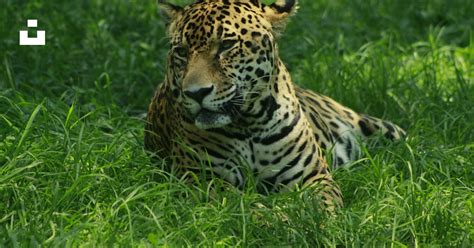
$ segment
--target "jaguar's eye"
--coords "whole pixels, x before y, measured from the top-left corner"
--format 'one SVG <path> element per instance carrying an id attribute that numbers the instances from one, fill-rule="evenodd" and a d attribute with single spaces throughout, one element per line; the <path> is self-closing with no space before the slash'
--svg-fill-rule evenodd
<path id="1" fill-rule="evenodd" d="M 188 49 L 184 47 L 175 47 L 173 51 L 176 55 L 183 58 L 187 57 L 188 53 Z"/>
<path id="2" fill-rule="evenodd" d="M 218 53 L 221 53 L 234 47 L 237 43 L 237 41 L 235 40 L 225 40 L 221 42 Z"/>

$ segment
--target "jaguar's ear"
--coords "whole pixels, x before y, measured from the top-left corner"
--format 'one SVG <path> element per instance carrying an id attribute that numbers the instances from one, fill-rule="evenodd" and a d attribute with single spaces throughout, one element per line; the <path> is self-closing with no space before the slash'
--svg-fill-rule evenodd
<path id="1" fill-rule="evenodd" d="M 164 0 L 157 0 L 158 10 L 161 17 L 168 21 L 172 21 L 182 15 L 183 9 L 182 7 L 178 6 L 168 3 Z"/>
<path id="2" fill-rule="evenodd" d="M 272 4 L 268 5 L 264 7 L 264 13 L 267 20 L 272 24 L 274 31 L 279 32 L 283 30 L 288 20 L 291 15 L 295 14 L 298 8 L 298 4 L 297 0 L 278 0 Z"/>
<path id="3" fill-rule="evenodd" d="M 174 28 L 174 23 L 182 14 L 184 9 L 182 7 L 178 6 L 168 3 L 164 0 L 157 0 L 158 9 L 160 17 L 164 19 L 167 25 L 167 30 L 169 34 L 173 32 Z"/>

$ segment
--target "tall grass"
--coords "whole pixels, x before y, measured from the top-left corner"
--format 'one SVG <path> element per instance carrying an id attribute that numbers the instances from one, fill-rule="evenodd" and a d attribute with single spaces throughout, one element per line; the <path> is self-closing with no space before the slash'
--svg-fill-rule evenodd
<path id="1" fill-rule="evenodd" d="M 242 191 L 223 185 L 210 195 L 207 183 L 191 186 L 164 172 L 162 164 L 152 164 L 143 149 L 143 117 L 154 88 L 162 79 L 165 68 L 166 38 L 153 1 L 73 1 L 61 3 L 54 1 L 20 1 L 4 0 L 0 13 L 0 246 L 162 246 L 383 246 L 405 247 L 410 246 L 471 247 L 474 242 L 474 84 L 473 1 L 464 0 L 382 1 L 301 1 L 300 13 L 294 17 L 280 41 L 280 53 L 298 84 L 328 95 L 358 111 L 389 119 L 406 128 L 409 134 L 406 142 L 392 143 L 373 140 L 365 149 L 365 158 L 334 172 L 336 180 L 342 188 L 345 206 L 333 217 L 324 216 L 308 191 L 261 196 L 250 187 Z M 47 45 L 43 47 L 18 47 L 18 30 L 26 28 L 26 18 L 38 18 L 39 26 L 47 31 Z"/>

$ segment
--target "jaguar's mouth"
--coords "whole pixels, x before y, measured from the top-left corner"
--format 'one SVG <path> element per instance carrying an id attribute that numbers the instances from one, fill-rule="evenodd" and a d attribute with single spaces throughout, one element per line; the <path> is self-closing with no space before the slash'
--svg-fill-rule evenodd
<path id="1" fill-rule="evenodd" d="M 230 100 L 215 109 L 210 109 L 204 106 L 200 106 L 197 112 L 189 112 L 194 123 L 197 128 L 201 129 L 205 129 L 220 128 L 240 119 L 239 117 L 240 115 L 239 105 L 241 105 L 243 100 L 241 94 L 235 93 L 234 97 Z"/>
<path id="2" fill-rule="evenodd" d="M 232 121 L 231 115 L 227 113 L 221 112 L 212 111 L 207 109 L 201 109 L 196 116 L 194 121 L 196 126 L 200 129 L 206 129 L 217 128 L 225 126 L 231 123 Z"/>

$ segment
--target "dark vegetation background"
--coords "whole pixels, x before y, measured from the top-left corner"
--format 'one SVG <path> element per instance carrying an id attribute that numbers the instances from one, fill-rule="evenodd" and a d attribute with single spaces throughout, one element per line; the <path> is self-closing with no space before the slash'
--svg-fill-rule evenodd
<path id="1" fill-rule="evenodd" d="M 263 197 L 249 189 L 242 193 L 231 189 L 224 190 L 214 197 L 210 197 L 204 184 L 196 189 L 170 176 L 164 182 L 155 180 L 162 172 L 159 165 L 151 165 L 143 149 L 143 116 L 154 89 L 163 77 L 167 41 L 154 1 L 123 0 L 55 1 L 30 1 L 0 0 L 0 246 L 56 245 L 89 246 L 118 244 L 127 245 L 210 245 L 235 246 L 290 245 L 294 246 L 337 245 L 355 246 L 388 244 L 397 247 L 427 245 L 472 247 L 474 239 L 474 105 L 474 46 L 472 29 L 474 25 L 474 0 L 383 0 L 335 0 L 301 1 L 299 13 L 293 18 L 280 42 L 280 54 L 290 70 L 296 83 L 327 95 L 358 111 L 389 119 L 406 128 L 409 134 L 407 141 L 394 144 L 372 142 L 368 147 L 367 158 L 334 173 L 345 197 L 345 206 L 335 218 L 327 218 L 312 204 L 310 192 L 292 193 Z M 18 30 L 26 28 L 27 18 L 37 18 L 39 27 L 47 31 L 46 47 L 18 46 Z M 182 4 L 190 1 L 175 1 Z"/>

